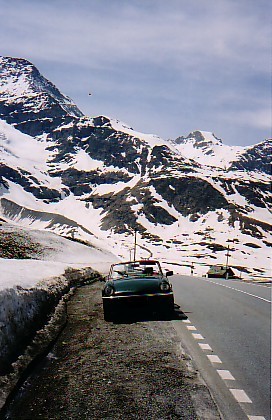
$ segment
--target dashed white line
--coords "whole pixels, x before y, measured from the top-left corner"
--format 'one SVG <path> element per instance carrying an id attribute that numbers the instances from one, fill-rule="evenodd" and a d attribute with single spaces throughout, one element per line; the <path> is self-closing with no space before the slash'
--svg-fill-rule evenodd
<path id="1" fill-rule="evenodd" d="M 230 371 L 226 370 L 217 370 L 218 373 L 222 379 L 227 380 L 235 380 L 235 379 L 231 373 Z"/>
<path id="2" fill-rule="evenodd" d="M 251 282 L 246 282 L 246 284 L 254 287 L 255 286 L 265 288 L 269 287 L 270 283 L 270 279 L 269 281 L 261 283 Z"/>
<path id="3" fill-rule="evenodd" d="M 250 296 L 261 300 L 266 302 L 271 303 L 271 301 L 269 300 L 244 291 L 239 289 L 234 288 L 226 285 L 205 279 L 204 281 L 209 282 L 213 284 L 215 284 L 229 289 L 242 293 Z"/>
<path id="4" fill-rule="evenodd" d="M 209 344 L 203 343 L 198 343 L 201 348 L 201 349 L 205 350 L 209 350 L 212 351 L 212 349 Z"/>
<path id="5" fill-rule="evenodd" d="M 252 403 L 252 401 L 245 392 L 244 390 L 240 389 L 230 389 L 230 391 L 236 400 L 240 403 Z M 235 379 L 229 370 L 217 369 L 216 370 L 220 377 L 224 380 L 230 380 L 235 381 Z M 218 283 L 207 280 L 206 281 L 240 292 L 265 301 L 271 303 L 271 301 L 249 293 Z M 206 354 L 208 359 L 209 359 L 211 363 L 223 363 L 217 355 Z M 198 344 L 202 350 L 206 350 L 213 351 L 209 344 L 199 342 Z M 248 420 L 266 420 L 265 417 L 261 416 L 248 415 Z M 197 340 L 204 340 L 204 338 L 201 334 L 197 333 L 192 333 L 192 336 Z M 186 325 L 186 328 L 190 331 L 195 331 L 198 329 L 192 325 Z M 186 324 L 191 324 L 191 321 L 188 319 L 181 321 Z"/>
<path id="6" fill-rule="evenodd" d="M 222 362 L 218 356 L 216 355 L 207 355 L 208 359 L 213 363 L 222 363 Z"/>
<path id="7" fill-rule="evenodd" d="M 204 337 L 200 334 L 196 333 L 192 333 L 192 336 L 197 340 L 204 340 Z"/>
<path id="8" fill-rule="evenodd" d="M 244 390 L 238 389 L 230 389 L 230 391 L 238 402 L 243 403 L 252 403 L 252 401 L 247 395 Z"/>

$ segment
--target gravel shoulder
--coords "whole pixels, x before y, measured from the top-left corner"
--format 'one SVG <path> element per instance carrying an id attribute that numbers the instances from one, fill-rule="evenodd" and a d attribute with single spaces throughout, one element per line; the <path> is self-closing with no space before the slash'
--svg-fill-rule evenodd
<path id="1" fill-rule="evenodd" d="M 183 352 L 172 322 L 181 322 L 178 318 L 174 321 L 158 320 L 154 316 L 143 319 L 121 319 L 113 323 L 104 321 L 101 298 L 101 283 L 98 282 L 78 289 L 67 305 L 68 322 L 50 353 L 23 385 L 3 416 L 4 419 L 149 419 L 221 419 L 208 390 L 193 367 L 189 357 Z"/>

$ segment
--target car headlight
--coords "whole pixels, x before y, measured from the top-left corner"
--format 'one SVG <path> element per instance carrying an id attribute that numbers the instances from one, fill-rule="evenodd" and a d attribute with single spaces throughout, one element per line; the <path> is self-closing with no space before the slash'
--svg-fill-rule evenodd
<path id="1" fill-rule="evenodd" d="M 109 285 L 106 285 L 104 289 L 104 295 L 107 296 L 112 296 L 114 294 L 115 290 L 114 290 L 113 286 Z"/>
<path id="2" fill-rule="evenodd" d="M 165 282 L 160 283 L 160 289 L 165 292 L 168 291 L 172 290 L 171 289 L 171 287 L 169 283 L 164 281 Z"/>

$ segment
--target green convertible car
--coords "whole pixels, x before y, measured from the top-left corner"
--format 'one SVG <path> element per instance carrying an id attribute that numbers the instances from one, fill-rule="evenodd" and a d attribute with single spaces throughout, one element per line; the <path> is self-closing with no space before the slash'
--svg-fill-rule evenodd
<path id="1" fill-rule="evenodd" d="M 164 276 L 159 262 L 154 260 L 140 260 L 138 261 L 132 261 L 115 264 L 111 266 L 110 272 L 102 291 L 102 295 L 104 314 L 104 319 L 107 321 L 111 320 L 118 311 L 121 315 L 128 314 L 130 309 L 146 309 L 167 314 L 171 314 L 174 310 L 174 298 L 171 284 L 168 279 L 169 276 L 173 275 L 173 271 L 168 271 Z"/>

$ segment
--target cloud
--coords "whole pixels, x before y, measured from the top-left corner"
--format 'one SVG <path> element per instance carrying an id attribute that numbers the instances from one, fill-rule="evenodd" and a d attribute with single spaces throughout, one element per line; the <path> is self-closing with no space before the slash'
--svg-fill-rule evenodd
<path id="1" fill-rule="evenodd" d="M 258 129 L 267 130 L 267 132 L 271 134 L 272 119 L 271 118 L 271 110 L 269 109 L 261 109 L 259 110 L 248 110 L 237 112 L 238 113 L 229 114 L 227 120 L 232 122 L 236 122 L 242 125 L 247 124 L 249 128 L 250 127 L 253 127 Z"/>
<path id="2" fill-rule="evenodd" d="M 237 128 L 246 123 L 248 112 L 257 115 L 255 126 L 263 129 L 267 126 L 261 110 L 268 108 L 268 95 L 270 72 L 270 53 L 267 40 L 271 37 L 269 18 L 270 2 L 266 0 L 204 0 L 168 0 L 130 0 L 49 0 L 42 2 L 31 0 L 1 0 L 5 7 L 0 7 L 1 26 L 0 31 L 2 54 L 23 57 L 31 61 L 65 93 L 77 100 L 88 108 L 84 93 L 84 85 L 91 84 L 97 92 L 97 105 L 103 102 L 106 109 L 124 111 L 118 118 L 125 119 L 124 115 L 135 115 L 136 127 L 141 130 L 141 113 L 139 103 L 144 102 L 144 110 L 157 108 L 159 120 L 164 115 L 166 128 L 173 133 L 181 129 L 179 115 L 185 115 L 191 130 L 205 121 L 210 126 L 215 118 L 224 131 L 227 120 L 237 124 Z M 142 115 L 142 120 L 147 121 L 146 115 Z M 248 111 L 248 103 L 252 104 L 252 108 Z"/>
<path id="3" fill-rule="evenodd" d="M 256 60 L 266 54 L 268 31 L 266 25 L 261 25 L 254 14 L 247 15 L 244 10 L 238 16 L 236 3 L 223 1 L 216 2 L 206 1 L 206 7 L 198 7 L 199 2 L 193 2 L 193 6 L 184 1 L 159 3 L 160 7 L 150 9 L 138 6 L 140 2 L 132 1 L 129 7 L 123 2 L 113 1 L 114 6 L 107 8 L 108 1 L 50 2 L 39 3 L 27 0 L 22 2 L 12 0 L 3 12 L 3 23 L 7 28 L 5 40 L 7 48 L 14 49 L 14 41 L 19 35 L 22 43 L 17 49 L 26 53 L 31 52 L 33 57 L 40 58 L 45 56 L 57 61 L 69 62 L 73 58 L 80 61 L 82 65 L 98 67 L 113 66 L 126 60 L 131 63 L 144 62 L 148 64 L 164 66 L 171 65 L 184 70 L 199 65 L 210 68 L 231 62 L 246 65 L 251 64 L 258 65 L 260 72 L 264 69 L 263 60 Z"/>

